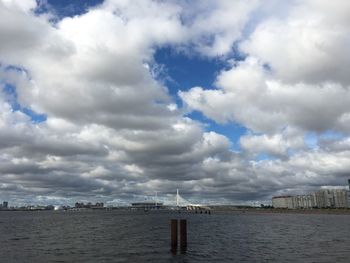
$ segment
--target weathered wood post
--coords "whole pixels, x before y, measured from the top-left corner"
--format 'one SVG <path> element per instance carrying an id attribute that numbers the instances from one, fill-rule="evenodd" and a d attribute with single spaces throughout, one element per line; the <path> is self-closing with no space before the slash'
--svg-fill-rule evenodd
<path id="1" fill-rule="evenodd" d="M 171 248 L 172 250 L 176 250 L 178 241 L 177 232 L 178 234 L 178 220 L 176 219 L 172 219 L 171 222 Z"/>
<path id="2" fill-rule="evenodd" d="M 187 220 L 185 219 L 181 219 L 180 222 L 180 245 L 182 249 L 187 248 Z"/>

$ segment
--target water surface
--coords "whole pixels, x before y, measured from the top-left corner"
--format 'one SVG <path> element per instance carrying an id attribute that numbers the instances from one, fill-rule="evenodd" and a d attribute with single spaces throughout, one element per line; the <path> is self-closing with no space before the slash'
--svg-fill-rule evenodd
<path id="1" fill-rule="evenodd" d="M 349 262 L 350 256 L 350 215 L 296 214 L 241 213 L 241 212 L 202 214 L 192 214 L 171 212 L 101 211 L 69 212 L 42 211 L 38 212 L 9 212 L 1 211 L 0 216 L 0 262 Z M 169 220 L 182 218 L 187 219 L 188 229 L 188 247 L 186 252 L 178 250 L 175 256 L 170 250 Z"/>

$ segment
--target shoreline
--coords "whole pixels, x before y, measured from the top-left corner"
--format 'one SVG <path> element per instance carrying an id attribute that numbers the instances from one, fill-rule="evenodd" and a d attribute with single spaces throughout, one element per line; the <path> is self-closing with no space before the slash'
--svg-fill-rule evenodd
<path id="1" fill-rule="evenodd" d="M 257 213 L 278 214 L 320 214 L 341 215 L 350 215 L 350 209 L 348 208 L 341 209 L 339 208 L 335 209 L 329 208 L 316 209 L 318 208 L 312 209 L 288 209 L 260 208 L 250 208 L 224 209 L 226 208 L 221 209 L 213 208 L 211 211 L 215 213 L 217 212 L 220 213 L 230 212 L 233 213 L 237 212 L 238 213 Z"/>
<path id="2" fill-rule="evenodd" d="M 212 214 L 231 213 L 244 213 L 267 214 L 318 214 L 341 215 L 350 215 L 350 208 L 344 208 L 342 209 L 338 208 L 326 208 L 316 209 L 318 208 L 310 209 L 285 209 L 263 208 L 245 208 L 225 207 L 219 208 L 221 207 L 211 207 L 210 211 Z M 2 212 L 55 212 L 80 212 L 101 211 L 105 212 L 116 211 L 134 211 L 128 208 L 120 209 L 98 209 L 64 210 L 57 211 L 53 210 L 34 210 L 16 209 L 0 210 L 0 214 Z M 187 210 L 183 210 L 182 213 L 194 213 L 194 211 Z M 157 212 L 174 211 L 169 209 L 162 209 Z"/>

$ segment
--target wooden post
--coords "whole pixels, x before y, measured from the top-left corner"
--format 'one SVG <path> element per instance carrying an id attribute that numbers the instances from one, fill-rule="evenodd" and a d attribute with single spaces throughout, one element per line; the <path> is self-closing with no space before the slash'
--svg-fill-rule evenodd
<path id="1" fill-rule="evenodd" d="M 186 248 L 187 246 L 187 220 L 185 219 L 181 219 L 180 222 L 180 244 L 181 248 Z"/>
<path id="2" fill-rule="evenodd" d="M 176 219 L 172 219 L 171 222 L 171 247 L 172 249 L 176 249 L 177 247 L 178 240 L 177 235 L 178 230 L 177 228 L 178 224 L 178 220 Z"/>

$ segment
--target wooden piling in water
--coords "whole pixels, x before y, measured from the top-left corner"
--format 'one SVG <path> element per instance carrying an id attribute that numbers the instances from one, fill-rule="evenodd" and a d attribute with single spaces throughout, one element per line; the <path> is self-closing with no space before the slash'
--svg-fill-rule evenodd
<path id="1" fill-rule="evenodd" d="M 181 219 L 180 222 L 180 244 L 181 248 L 186 248 L 187 246 L 187 220 L 185 219 Z"/>
<path id="2" fill-rule="evenodd" d="M 171 222 L 171 247 L 172 249 L 176 249 L 177 247 L 178 240 L 177 236 L 178 230 L 178 220 L 176 219 L 172 219 Z"/>

